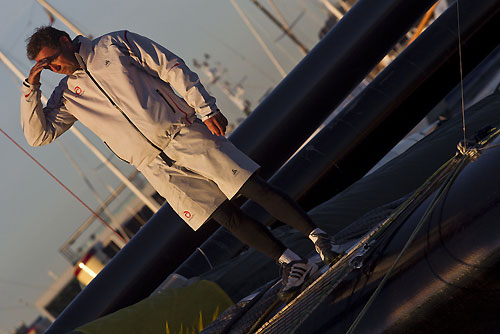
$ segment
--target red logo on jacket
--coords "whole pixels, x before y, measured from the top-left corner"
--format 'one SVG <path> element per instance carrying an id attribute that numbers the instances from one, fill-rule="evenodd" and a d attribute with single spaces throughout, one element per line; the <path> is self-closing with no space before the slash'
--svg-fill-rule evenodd
<path id="1" fill-rule="evenodd" d="M 188 219 L 189 219 L 193 216 L 192 215 L 189 211 L 185 211 L 183 212 L 185 217 Z"/>
<path id="2" fill-rule="evenodd" d="M 74 90 L 75 94 L 80 95 L 81 95 L 83 91 L 82 90 L 79 86 L 76 86 Z"/>

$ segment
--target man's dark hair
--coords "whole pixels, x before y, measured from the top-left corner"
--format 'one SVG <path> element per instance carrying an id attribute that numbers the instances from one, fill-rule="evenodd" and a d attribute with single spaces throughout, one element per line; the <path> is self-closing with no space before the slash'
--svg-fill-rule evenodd
<path id="1" fill-rule="evenodd" d="M 55 49 L 59 49 L 61 44 L 60 43 L 60 37 L 65 36 L 71 41 L 69 34 L 63 31 L 56 29 L 51 26 L 43 26 L 36 29 L 33 35 L 27 39 L 27 45 L 26 49 L 27 51 L 27 55 L 30 60 L 34 60 L 35 58 L 43 47 L 47 47 Z"/>

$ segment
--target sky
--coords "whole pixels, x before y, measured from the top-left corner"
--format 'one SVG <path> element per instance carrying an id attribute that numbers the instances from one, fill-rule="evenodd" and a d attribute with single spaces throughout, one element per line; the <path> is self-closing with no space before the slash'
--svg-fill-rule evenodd
<path id="1" fill-rule="evenodd" d="M 21 322 L 31 323 L 39 314 L 34 305 L 35 301 L 53 281 L 54 277 L 61 274 L 70 264 L 59 252 L 59 248 L 67 239 L 89 216 L 90 212 L 52 179 L 25 154 L 4 136 L 0 134 L 0 253 L 0 334 L 8 333 Z M 264 94 L 278 84 L 282 77 L 266 55 L 229 0 L 146 0 L 129 2 L 114 0 L 47 0 L 84 33 L 96 37 L 111 31 L 127 29 L 149 37 L 183 58 L 188 65 L 198 72 L 203 83 L 208 83 L 208 77 L 192 66 L 193 59 L 204 60 L 204 54 L 210 54 L 209 62 L 225 68 L 224 79 L 233 84 L 243 81 L 246 99 L 250 100 L 253 109 Z M 24 139 L 19 119 L 20 82 L 4 65 L 0 63 L 0 97 L 2 104 L 0 115 L 0 128 L 10 136 L 93 209 L 99 208 L 98 201 L 58 144 L 35 148 L 29 147 Z M 3 1 L 0 16 L 0 49 L 27 75 L 33 64 L 25 57 L 25 40 L 39 26 L 48 24 L 48 17 L 36 0 Z M 273 0 L 289 23 L 304 13 L 292 31 L 309 49 L 318 42 L 318 33 L 328 16 L 319 0 Z M 304 57 L 295 45 L 286 37 L 279 39 L 282 34 L 249 0 L 235 0 L 254 24 L 266 44 L 287 73 Z M 121 183 L 69 132 L 58 139 L 92 183 L 101 197 L 105 198 Z M 210 91 L 217 99 L 219 106 L 230 122 L 236 124 L 244 115 L 215 87 L 210 87 Z M 42 72 L 42 92 L 48 97 L 62 76 Z M 92 133 L 78 123 L 78 127 L 108 158 L 113 156 Z M 111 158 L 112 163 L 126 175 L 132 172 L 132 167 Z M 54 27 L 71 32 L 62 23 L 56 20 Z M 260 1 L 270 9 L 269 2 Z"/>

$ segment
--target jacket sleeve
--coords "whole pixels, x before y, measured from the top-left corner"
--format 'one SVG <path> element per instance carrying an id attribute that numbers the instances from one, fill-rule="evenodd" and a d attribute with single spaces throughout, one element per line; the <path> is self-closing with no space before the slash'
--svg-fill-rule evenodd
<path id="1" fill-rule="evenodd" d="M 52 142 L 63 133 L 70 128 L 77 119 L 66 111 L 63 101 L 62 94 L 62 88 L 59 86 L 55 89 L 47 103 L 47 106 L 44 108 L 41 101 L 41 95 L 40 84 L 32 85 L 24 81 L 21 92 L 21 123 L 23 131 L 29 145 L 34 146 L 41 146 Z"/>
<path id="2" fill-rule="evenodd" d="M 147 38 L 137 34 L 127 31 L 121 31 L 117 37 L 118 47 L 124 52 L 129 54 L 135 64 L 143 68 L 149 73 L 170 84 L 199 115 L 204 120 L 220 112 L 217 108 L 215 98 L 209 94 L 200 81 L 198 75 L 189 69 L 182 59 L 162 46 Z"/>

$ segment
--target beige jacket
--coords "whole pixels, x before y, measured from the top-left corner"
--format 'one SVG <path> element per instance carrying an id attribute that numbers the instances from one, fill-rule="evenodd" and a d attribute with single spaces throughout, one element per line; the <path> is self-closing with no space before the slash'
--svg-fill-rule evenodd
<path id="1" fill-rule="evenodd" d="M 25 81 L 22 89 L 21 104 L 21 122 L 26 139 L 31 146 L 40 146 L 50 143 L 67 130 L 78 120 L 99 136 L 112 151 L 122 159 L 134 165 L 140 170 L 146 166 L 167 147 L 172 137 L 183 127 L 192 124 L 197 114 L 204 120 L 218 113 L 215 100 L 201 84 L 197 75 L 189 69 L 179 57 L 160 45 L 140 35 L 126 31 L 119 31 L 102 36 L 92 41 L 79 35 L 73 43 L 80 43 L 80 49 L 76 55 L 82 68 L 63 78 L 52 94 L 45 109 L 41 102 L 40 85 L 31 85 Z"/>

